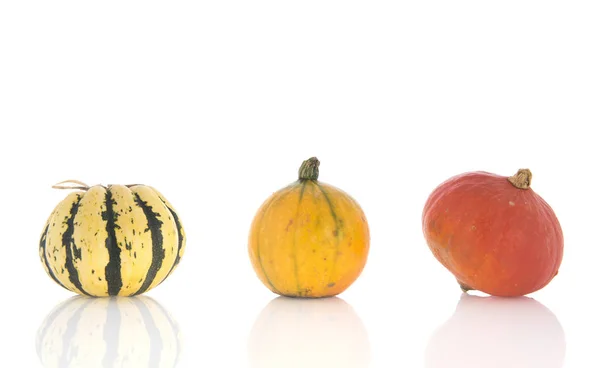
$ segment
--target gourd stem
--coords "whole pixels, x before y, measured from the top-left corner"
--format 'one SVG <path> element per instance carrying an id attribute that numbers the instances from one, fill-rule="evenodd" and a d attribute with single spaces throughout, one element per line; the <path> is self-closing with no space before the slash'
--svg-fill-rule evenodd
<path id="1" fill-rule="evenodd" d="M 87 190 L 90 188 L 89 185 L 77 180 L 66 180 L 61 182 L 60 182 L 52 186 L 53 189 L 74 189 Z M 74 184 L 72 185 L 63 185 L 65 184 Z"/>
<path id="2" fill-rule="evenodd" d="M 319 175 L 319 168 L 320 162 L 316 157 L 312 157 L 303 162 L 299 170 L 299 180 L 317 180 Z"/>
<path id="3" fill-rule="evenodd" d="M 471 290 L 473 290 L 473 289 L 465 284 L 464 284 L 459 281 L 458 282 L 458 283 L 461 289 L 464 293 L 466 293 Z"/>
<path id="4" fill-rule="evenodd" d="M 512 184 L 517 188 L 522 189 L 527 189 L 530 187 L 532 178 L 532 174 L 530 170 L 528 169 L 519 169 L 517 173 L 514 175 L 510 177 L 508 177 L 508 181 Z"/>

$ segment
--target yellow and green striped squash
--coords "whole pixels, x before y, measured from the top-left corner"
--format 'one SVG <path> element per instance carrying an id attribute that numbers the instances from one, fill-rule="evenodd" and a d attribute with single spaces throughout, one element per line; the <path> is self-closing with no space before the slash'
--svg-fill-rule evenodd
<path id="1" fill-rule="evenodd" d="M 186 237 L 181 221 L 173 207 L 160 192 L 148 185 L 97 185 L 90 187 L 78 187 L 83 190 L 72 192 L 57 205 L 45 224 L 40 240 L 39 249 L 40 260 L 46 272 L 56 283 L 77 294 L 99 297 L 108 296 L 130 296 L 142 294 L 155 287 L 167 278 L 176 267 L 184 253 Z"/>

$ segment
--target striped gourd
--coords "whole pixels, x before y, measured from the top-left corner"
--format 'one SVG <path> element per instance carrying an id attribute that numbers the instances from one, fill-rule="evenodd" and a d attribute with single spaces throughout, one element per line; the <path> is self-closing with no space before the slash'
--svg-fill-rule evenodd
<path id="1" fill-rule="evenodd" d="M 177 366 L 181 348 L 180 331 L 176 322 L 160 304 L 146 296 L 131 298 L 93 298 L 74 296 L 61 303 L 50 312 L 38 329 L 36 340 L 36 350 L 43 367 L 50 368 L 77 367 L 154 367 L 169 368 Z"/>
<path id="2" fill-rule="evenodd" d="M 156 189 L 145 185 L 97 185 L 90 187 L 79 182 L 71 181 L 83 185 L 70 187 L 56 185 L 55 188 L 79 189 L 70 193 L 57 205 L 45 224 L 40 240 L 39 249 L 40 260 L 46 272 L 56 283 L 73 292 L 89 296 L 129 296 L 141 294 L 153 288 L 166 279 L 177 266 L 185 250 L 185 233 L 180 219 L 173 207 Z"/>

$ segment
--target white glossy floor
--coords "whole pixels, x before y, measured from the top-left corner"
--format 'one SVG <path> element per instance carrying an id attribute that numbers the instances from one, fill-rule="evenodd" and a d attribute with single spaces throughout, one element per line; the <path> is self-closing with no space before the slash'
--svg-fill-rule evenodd
<path id="1" fill-rule="evenodd" d="M 420 318 L 386 318 L 383 314 L 375 317 L 376 309 L 362 317 L 350 303 L 340 298 L 317 300 L 295 300 L 287 298 L 276 298 L 266 304 L 253 320 L 237 321 L 224 315 L 214 315 L 214 320 L 197 326 L 180 319 L 155 300 L 148 297 L 115 300 L 78 298 L 69 299 L 55 308 L 40 324 L 35 341 L 38 358 L 44 367 L 103 366 L 158 366 L 162 367 L 218 365 L 262 367 L 379 367 L 403 365 L 435 367 L 562 367 L 567 358 L 567 341 L 564 327 L 556 315 L 540 302 L 530 298 L 510 299 L 483 298 L 464 295 L 446 319 L 434 319 L 439 326 L 432 328 Z M 585 360 L 569 355 L 570 367 Z M 571 343 L 577 338 L 577 331 L 572 328 Z"/>

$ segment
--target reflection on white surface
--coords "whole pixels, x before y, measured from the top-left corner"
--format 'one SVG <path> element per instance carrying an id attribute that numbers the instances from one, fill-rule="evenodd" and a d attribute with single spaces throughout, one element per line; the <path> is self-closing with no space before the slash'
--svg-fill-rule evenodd
<path id="1" fill-rule="evenodd" d="M 262 311 L 257 318 L 251 331 L 248 343 L 250 366 L 255 368 L 280 367 L 292 368 L 299 367 L 306 368 L 334 367 L 357 368 L 369 367 L 370 349 L 367 332 L 361 320 L 350 305 L 338 297 L 319 299 L 297 299 L 278 297 L 270 302 Z"/>
<path id="2" fill-rule="evenodd" d="M 64 301 L 52 310 L 38 330 L 36 342 L 37 353 L 44 367 L 160 367 L 176 367 L 181 345 L 179 331 L 176 323 L 162 306 L 154 300 L 145 296 L 114 298 L 92 298 L 77 296 Z"/>
<path id="3" fill-rule="evenodd" d="M 527 297 L 513 298 L 481 297 L 463 294 L 452 317 L 438 329 L 430 341 L 426 351 L 426 368 L 433 368 L 549 368 L 559 368 L 563 366 L 566 347 L 564 332 L 559 321 L 553 313 L 543 305 L 535 300 Z"/>

